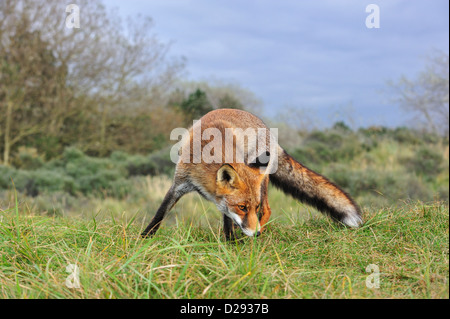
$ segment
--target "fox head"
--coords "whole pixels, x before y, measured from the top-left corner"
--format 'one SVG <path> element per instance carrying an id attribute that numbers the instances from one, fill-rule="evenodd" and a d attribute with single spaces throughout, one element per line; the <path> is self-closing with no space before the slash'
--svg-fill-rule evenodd
<path id="1" fill-rule="evenodd" d="M 223 164 L 217 172 L 216 183 L 216 203 L 219 210 L 234 221 L 242 230 L 248 236 L 260 235 L 260 226 L 258 213 L 261 208 L 261 186 L 264 179 L 265 175 L 261 173 L 259 169 L 250 167 L 243 164 L 235 164 L 234 167 L 228 164 Z"/>

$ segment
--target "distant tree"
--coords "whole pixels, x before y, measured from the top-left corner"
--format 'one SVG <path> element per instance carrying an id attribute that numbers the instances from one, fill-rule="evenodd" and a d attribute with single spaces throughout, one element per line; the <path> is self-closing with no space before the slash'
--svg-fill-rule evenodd
<path id="1" fill-rule="evenodd" d="M 12 147 L 26 139 L 31 135 L 41 133 L 48 130 L 61 119 L 55 115 L 60 113 L 54 109 L 65 109 L 64 104 L 60 102 L 63 95 L 66 99 L 70 99 L 70 91 L 66 86 L 67 67 L 57 61 L 52 52 L 48 47 L 48 43 L 42 40 L 39 31 L 29 32 L 26 26 L 30 22 L 24 19 L 21 25 L 17 26 L 15 33 L 10 35 L 8 46 L 0 46 L 0 105 L 0 124 L 2 140 L 3 162 L 5 166 L 9 164 Z"/>
<path id="2" fill-rule="evenodd" d="M 218 104 L 219 108 L 223 108 L 240 109 L 244 109 L 244 106 L 238 99 L 231 95 L 227 93 L 226 93 L 221 97 L 219 99 Z"/>
<path id="3" fill-rule="evenodd" d="M 193 120 L 198 119 L 208 112 L 214 110 L 204 91 L 198 89 L 189 95 L 188 98 L 183 101 L 180 105 L 180 109 L 185 115 L 191 124 Z"/>
<path id="4" fill-rule="evenodd" d="M 397 83 L 391 82 L 388 84 L 394 89 L 396 96 L 396 100 L 405 111 L 414 114 L 416 122 L 425 129 L 434 133 L 444 134 L 448 136 L 449 132 L 449 55 L 443 52 L 439 52 L 428 58 L 427 64 L 425 70 L 419 74 L 416 78 L 411 80 L 403 76 Z"/>
<path id="5" fill-rule="evenodd" d="M 169 105 L 173 106 L 178 105 L 191 93 L 198 89 L 206 93 L 206 95 L 213 109 L 224 108 L 233 108 L 246 110 L 258 115 L 262 115 L 262 103 L 259 99 L 255 97 L 254 93 L 236 84 L 223 82 L 218 80 L 212 80 L 208 82 L 200 82 L 194 81 L 178 83 L 175 89 L 171 93 Z"/>
<path id="6" fill-rule="evenodd" d="M 122 21 L 116 13 L 105 8 L 100 0 L 80 0 L 76 2 L 80 9 L 80 28 L 67 28 L 65 24 L 67 3 L 57 0 L 0 0 L 0 149 L 3 153 L 2 161 L 8 164 L 10 156 L 19 145 L 25 143 L 49 154 L 55 154 L 65 144 L 73 144 L 90 154 L 105 155 L 115 149 L 127 149 L 131 137 L 126 135 L 135 122 L 151 118 L 166 103 L 169 90 L 184 66 L 184 59 L 168 59 L 167 54 L 170 46 L 160 41 L 152 31 L 153 21 L 149 18 L 138 16 Z M 149 138 L 160 135 L 150 123 L 138 126 L 151 133 L 137 135 L 146 139 L 141 145 L 154 145 L 147 142 Z"/>
<path id="7" fill-rule="evenodd" d="M 340 132 L 345 133 L 351 132 L 353 130 L 343 121 L 338 121 L 333 125 L 333 129 Z"/>

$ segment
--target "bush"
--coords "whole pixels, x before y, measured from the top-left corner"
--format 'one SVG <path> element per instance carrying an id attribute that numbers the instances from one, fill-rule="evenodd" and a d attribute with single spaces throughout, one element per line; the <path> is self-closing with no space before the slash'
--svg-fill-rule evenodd
<path id="1" fill-rule="evenodd" d="M 96 173 L 92 175 L 87 175 L 79 177 L 79 188 L 82 193 L 86 195 L 99 195 L 107 193 L 110 187 L 111 183 L 117 180 L 122 177 L 117 171 L 111 170 L 104 170 Z"/>
<path id="2" fill-rule="evenodd" d="M 68 162 L 79 160 L 85 157 L 85 154 L 80 150 L 74 147 L 66 147 L 64 151 L 62 156 L 62 160 L 67 163 Z"/>
<path id="3" fill-rule="evenodd" d="M 27 192 L 30 192 L 30 183 L 37 192 L 58 192 L 56 191 L 66 192 L 70 194 L 76 194 L 77 188 L 74 179 L 70 176 L 65 175 L 63 172 L 41 169 L 43 170 L 38 170 L 32 173 L 29 179 Z"/>
<path id="4" fill-rule="evenodd" d="M 407 174 L 403 172 L 394 172 L 377 168 L 373 168 L 361 170 L 359 169 L 355 170 L 344 164 L 337 164 L 329 166 L 325 175 L 329 177 L 334 182 L 355 197 L 363 197 L 372 196 L 376 194 L 388 198 L 390 202 L 394 202 L 400 199 L 409 199 L 432 200 L 433 195 L 431 191 L 421 179 L 414 175 Z"/>
<path id="5" fill-rule="evenodd" d="M 392 135 L 394 140 L 398 141 L 400 143 L 413 145 L 417 145 L 421 143 L 423 143 L 422 142 L 418 135 L 413 131 L 405 127 L 399 127 L 394 130 Z"/>
<path id="6" fill-rule="evenodd" d="M 142 156 L 135 156 L 129 160 L 128 161 L 126 168 L 127 168 L 128 176 L 149 175 L 156 175 L 157 169 L 155 162 L 151 162 L 150 158 Z"/>
<path id="7" fill-rule="evenodd" d="M 21 169 L 32 170 L 37 169 L 43 166 L 44 162 L 43 158 L 39 155 L 36 148 L 22 147 L 22 146 L 18 148 L 18 152 L 14 157 L 12 162 L 15 167 Z"/>
<path id="8" fill-rule="evenodd" d="M 417 150 L 413 157 L 404 159 L 404 164 L 408 169 L 413 171 L 420 176 L 424 176 L 428 179 L 432 178 L 439 174 L 443 168 L 443 164 L 444 160 L 441 154 L 428 147 L 422 147 Z"/>
<path id="9" fill-rule="evenodd" d="M 418 199 L 426 201 L 436 198 L 448 201 L 448 156 L 442 148 L 448 146 L 448 140 L 439 139 L 435 141 L 436 136 L 429 136 L 409 129 L 401 128 L 396 129 L 376 128 L 360 129 L 354 132 L 341 123 L 331 129 L 313 132 L 305 137 L 301 146 L 288 152 L 296 159 L 308 167 L 327 177 L 360 201 L 372 205 L 389 205 L 400 199 Z M 129 200 L 137 196 L 135 185 L 140 176 L 172 175 L 175 165 L 170 159 L 170 147 L 148 155 L 131 155 L 120 151 L 112 152 L 109 157 L 99 158 L 89 156 L 74 147 L 68 147 L 62 153 L 60 158 L 45 163 L 37 153 L 29 148 L 20 148 L 16 158 L 19 168 L 0 166 L 0 189 L 12 189 L 11 178 L 17 190 L 33 197 L 49 196 L 53 194 L 64 194 L 77 197 L 90 196 L 100 197 L 109 196 L 116 198 Z"/>
<path id="10" fill-rule="evenodd" d="M 147 157 L 143 156 L 134 156 L 130 158 L 127 164 L 127 170 L 129 176 L 145 175 L 150 175 L 152 176 L 164 174 L 166 175 L 170 175 L 173 173 L 175 165 L 170 158 L 170 148 L 166 148 L 164 149 L 153 153 Z"/>
<path id="11" fill-rule="evenodd" d="M 156 167 L 156 170 L 155 175 L 159 175 L 163 174 L 168 175 L 172 175 L 174 171 L 175 165 L 176 164 L 172 162 L 170 158 L 170 153 L 171 147 L 169 147 L 153 153 L 149 156 L 150 161 L 154 163 Z"/>
<path id="12" fill-rule="evenodd" d="M 316 132 L 306 139 L 302 148 L 296 149 L 290 154 L 295 158 L 306 165 L 310 165 L 312 167 L 320 167 L 327 163 L 333 163 L 345 161 L 348 162 L 360 154 L 369 151 L 374 147 L 374 143 L 368 143 L 351 133 L 347 134 L 344 136 L 340 136 L 335 133 L 328 134 L 323 132 Z"/>
<path id="13" fill-rule="evenodd" d="M 334 148 L 339 148 L 342 143 L 344 142 L 345 138 L 343 135 L 336 132 L 331 131 L 314 131 L 305 139 L 305 143 L 308 144 L 314 142 L 319 142 L 329 147 Z"/>
<path id="14" fill-rule="evenodd" d="M 31 177 L 31 171 L 19 170 L 12 168 L 4 173 L 7 175 L 3 176 L 3 181 L 2 183 L 4 187 L 4 189 L 8 189 L 13 187 L 13 183 L 16 190 L 22 192 L 25 190 L 26 186 L 29 181 Z"/>
<path id="15" fill-rule="evenodd" d="M 2 165 L 0 165 L 0 189 L 8 189 L 11 185 L 11 179 L 14 175 L 15 173 L 15 169 L 13 168 Z"/>

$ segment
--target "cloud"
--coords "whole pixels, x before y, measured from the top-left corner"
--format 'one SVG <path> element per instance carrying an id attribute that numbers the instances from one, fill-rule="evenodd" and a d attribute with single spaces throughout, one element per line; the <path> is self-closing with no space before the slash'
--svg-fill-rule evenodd
<path id="1" fill-rule="evenodd" d="M 107 5 L 118 6 L 124 14 L 141 13 L 152 17 L 157 25 L 155 30 L 163 39 L 174 40 L 171 54 L 187 56 L 190 79 L 203 79 L 213 77 L 236 82 L 251 90 L 264 101 L 268 115 L 273 114 L 284 105 L 296 105 L 320 110 L 352 103 L 362 124 L 370 124 L 373 119 L 383 117 L 376 113 L 385 98 L 379 93 L 389 79 L 396 79 L 402 75 L 412 76 L 423 68 L 425 62 L 423 58 L 434 47 L 448 52 L 448 2 L 443 0 L 429 1 L 377 0 L 380 10 L 380 29 L 366 29 L 365 22 L 367 15 L 365 8 L 371 1 L 309 1 L 285 0 L 275 2 L 271 0 L 221 1 L 193 0 L 154 0 L 146 2 L 133 0 L 123 1 L 107 1 Z M 396 118 L 387 117 L 384 124 L 396 124 L 402 120 L 397 113 L 393 114 Z"/>

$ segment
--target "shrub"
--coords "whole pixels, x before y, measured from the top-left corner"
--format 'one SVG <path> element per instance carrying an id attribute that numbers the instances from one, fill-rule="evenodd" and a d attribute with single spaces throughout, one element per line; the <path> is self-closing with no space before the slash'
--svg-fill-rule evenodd
<path id="1" fill-rule="evenodd" d="M 392 129 L 372 127 L 354 132 L 341 123 L 330 129 L 322 131 L 315 131 L 306 136 L 301 147 L 287 150 L 293 157 L 308 167 L 327 177 L 360 201 L 369 204 L 388 205 L 402 198 L 432 200 L 433 196 L 448 202 L 448 154 L 443 148 L 448 146 L 448 140 L 441 139 L 435 140 L 436 135 L 428 135 L 405 128 Z M 109 157 L 98 158 L 87 155 L 75 147 L 67 147 L 62 153 L 60 158 L 45 163 L 35 150 L 24 147 L 18 149 L 15 162 L 20 168 L 0 166 L 0 189 L 12 189 L 11 178 L 17 190 L 33 197 L 39 198 L 45 196 L 50 199 L 52 194 L 63 194 L 82 198 L 86 195 L 99 197 L 106 196 L 122 199 L 143 199 L 142 190 L 135 187 L 145 180 L 142 176 L 172 175 L 175 166 L 170 159 L 170 147 L 161 150 L 148 155 L 133 155 L 118 151 L 112 152 Z M 50 211 L 52 207 L 45 207 L 45 211 Z M 62 209 L 56 208 L 55 213 Z"/>
<path id="2" fill-rule="evenodd" d="M 132 190 L 133 190 L 134 186 L 133 182 L 129 179 L 122 179 L 124 178 L 110 182 L 107 194 L 110 196 L 117 198 L 122 199 L 129 195 Z"/>
<path id="3" fill-rule="evenodd" d="M 418 135 L 413 131 L 405 127 L 399 127 L 394 130 L 392 135 L 394 139 L 400 143 L 413 145 L 417 145 L 421 143 L 421 141 Z"/>
<path id="4" fill-rule="evenodd" d="M 155 175 L 165 174 L 166 175 L 170 175 L 173 173 L 175 165 L 171 160 L 170 157 L 170 147 L 169 147 L 153 153 L 149 156 L 149 158 L 150 162 L 154 163 L 156 167 L 156 170 Z"/>
<path id="5" fill-rule="evenodd" d="M 8 189 L 11 184 L 11 179 L 14 175 L 15 173 L 15 169 L 13 168 L 2 165 L 0 165 L 0 189 Z"/>
<path id="6" fill-rule="evenodd" d="M 33 170 L 39 168 L 43 166 L 44 162 L 43 158 L 39 155 L 36 148 L 24 147 L 22 146 L 18 148 L 17 154 L 14 157 L 12 162 L 15 167 L 28 170 Z"/>
<path id="7" fill-rule="evenodd" d="M 339 121 L 334 124 L 332 129 L 338 132 L 343 133 L 348 133 L 352 131 L 352 130 L 346 123 L 342 121 Z"/>
<path id="8" fill-rule="evenodd" d="M 432 200 L 432 193 L 425 183 L 421 179 L 414 175 L 406 174 L 400 171 L 396 172 L 388 171 L 381 168 L 353 169 L 343 164 L 330 165 L 327 169 L 326 175 L 334 182 L 348 192 L 354 197 L 365 197 L 377 194 L 386 198 L 392 203 L 400 199 L 409 199 Z"/>
<path id="9" fill-rule="evenodd" d="M 150 175 L 152 176 L 164 174 L 167 175 L 172 175 L 175 165 L 170 158 L 170 147 L 162 150 L 155 152 L 151 154 L 147 157 L 143 156 L 134 156 L 130 158 L 126 167 L 128 172 L 128 176 L 146 175 Z"/>
<path id="10" fill-rule="evenodd" d="M 12 188 L 14 182 L 14 186 L 16 190 L 21 192 L 25 190 L 26 186 L 29 181 L 31 177 L 31 172 L 29 171 L 13 169 L 9 169 L 11 170 L 7 171 L 2 183 L 3 184 L 5 189 Z"/>
<path id="11" fill-rule="evenodd" d="M 66 180 L 68 183 L 72 178 L 64 174 L 57 171 L 41 169 L 33 172 L 30 176 L 30 180 L 33 180 L 35 186 L 39 191 L 52 192 L 61 191 L 65 191 Z"/>
<path id="12" fill-rule="evenodd" d="M 343 137 L 337 138 L 335 133 L 328 135 L 322 133 L 320 134 L 314 134 L 314 138 L 308 138 L 305 144 L 306 145 L 301 148 L 296 149 L 290 154 L 295 158 L 306 165 L 310 165 L 312 167 L 319 167 L 326 163 L 348 162 L 362 153 L 368 151 L 375 146 L 360 140 L 355 134 L 348 134 Z M 330 137 L 330 141 L 324 142 L 323 139 L 326 140 L 326 136 Z"/>
<path id="13" fill-rule="evenodd" d="M 314 131 L 305 139 L 305 143 L 308 144 L 314 142 L 319 142 L 327 146 L 334 148 L 338 148 L 343 142 L 345 138 L 343 135 L 336 132 L 331 131 Z"/>
<path id="14" fill-rule="evenodd" d="M 418 149 L 418 150 L 413 157 L 404 159 L 404 165 L 409 169 L 413 171 L 417 174 L 421 176 L 426 176 L 427 179 L 433 178 L 435 176 L 440 173 L 443 168 L 443 164 L 444 160 L 441 154 L 438 153 L 429 147 L 425 146 Z"/>
<path id="15" fill-rule="evenodd" d="M 130 156 L 130 155 L 122 151 L 115 151 L 111 153 L 110 158 L 113 161 L 118 163 L 122 163 L 127 161 Z"/>
<path id="16" fill-rule="evenodd" d="M 128 176 L 149 175 L 156 175 L 157 169 L 156 165 L 155 163 L 151 161 L 149 157 L 139 156 L 134 156 L 133 158 L 129 159 L 129 160 L 126 167 L 127 168 Z"/>
<path id="17" fill-rule="evenodd" d="M 79 187 L 81 192 L 86 195 L 92 195 L 90 194 L 96 195 L 103 194 L 108 191 L 111 183 L 121 178 L 121 174 L 116 171 L 112 170 L 104 170 L 96 173 L 92 175 L 86 175 L 79 178 Z"/>
<path id="18" fill-rule="evenodd" d="M 65 162 L 69 162 L 77 160 L 79 160 L 85 157 L 85 154 L 80 150 L 74 147 L 66 147 L 64 151 L 62 156 L 62 160 Z"/>

